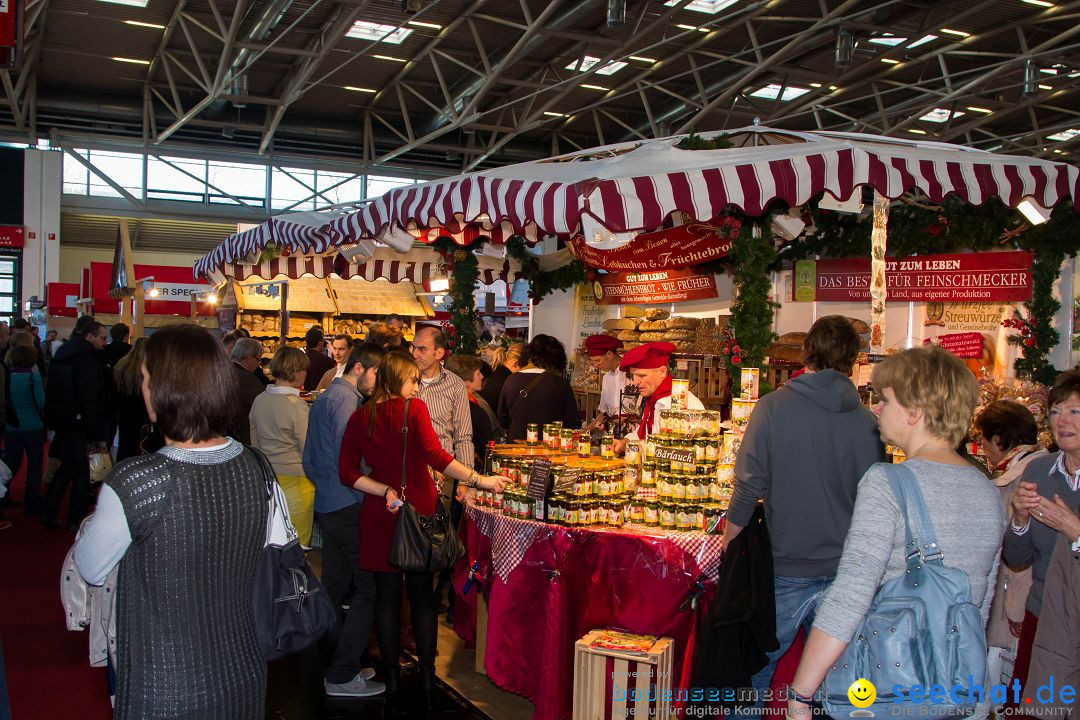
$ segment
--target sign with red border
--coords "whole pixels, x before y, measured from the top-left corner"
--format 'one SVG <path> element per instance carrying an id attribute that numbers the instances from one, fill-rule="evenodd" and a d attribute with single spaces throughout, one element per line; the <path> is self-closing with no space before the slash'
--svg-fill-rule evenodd
<path id="1" fill-rule="evenodd" d="M 0 247 L 15 248 L 20 248 L 24 247 L 25 237 L 25 228 L 22 226 L 12 226 L 0 225 Z"/>
<path id="2" fill-rule="evenodd" d="M 593 285 L 596 302 L 601 305 L 624 304 L 673 303 L 691 300 L 715 298 L 718 294 L 714 276 L 695 273 L 690 270 L 676 270 L 672 269 L 637 273 L 609 273 L 596 280 Z"/>

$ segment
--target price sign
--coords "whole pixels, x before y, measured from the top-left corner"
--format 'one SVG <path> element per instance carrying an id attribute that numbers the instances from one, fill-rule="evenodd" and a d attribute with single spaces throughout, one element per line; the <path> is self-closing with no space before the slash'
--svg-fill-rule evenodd
<path id="1" fill-rule="evenodd" d="M 546 497 L 551 471 L 551 458 L 539 457 L 534 460 L 527 487 L 526 496 L 531 499 L 538 500 L 542 500 Z"/>
<path id="2" fill-rule="evenodd" d="M 574 485 L 577 481 L 581 474 L 583 468 L 577 467 L 572 468 L 565 468 L 553 485 L 553 493 L 567 492 L 572 491 Z"/>

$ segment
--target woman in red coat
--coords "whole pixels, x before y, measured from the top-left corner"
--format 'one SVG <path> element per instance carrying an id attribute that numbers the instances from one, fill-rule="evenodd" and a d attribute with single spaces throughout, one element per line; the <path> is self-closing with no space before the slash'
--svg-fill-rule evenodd
<path id="1" fill-rule="evenodd" d="M 376 587 L 375 624 L 389 692 L 394 693 L 398 685 L 399 625 L 403 582 L 409 597 L 412 621 L 420 663 L 422 687 L 427 695 L 433 686 L 437 628 L 433 573 L 403 573 L 386 563 L 396 527 L 399 496 L 411 503 L 421 515 L 434 515 L 438 490 L 428 466 L 469 487 L 480 487 L 501 493 L 505 479 L 498 476 L 482 477 L 443 450 L 433 428 L 427 406 L 419 399 L 411 399 L 408 410 L 408 451 L 404 461 L 405 489 L 402 493 L 402 431 L 406 398 L 413 398 L 419 385 L 419 371 L 412 357 L 399 353 L 388 353 L 380 364 L 373 393 L 367 402 L 352 415 L 344 434 L 338 463 L 341 483 L 375 496 L 360 504 L 360 568 L 374 574 Z M 364 475 L 361 469 L 362 460 L 370 470 Z"/>

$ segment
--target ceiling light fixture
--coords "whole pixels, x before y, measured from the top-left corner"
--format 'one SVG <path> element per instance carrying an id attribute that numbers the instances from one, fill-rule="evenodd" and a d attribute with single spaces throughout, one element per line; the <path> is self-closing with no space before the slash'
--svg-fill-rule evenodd
<path id="1" fill-rule="evenodd" d="M 1022 0 L 1022 2 L 1032 5 L 1047 8 L 1054 7 L 1054 4 L 1045 0 Z"/>
<path id="2" fill-rule="evenodd" d="M 567 117 L 567 115 L 562 113 L 551 111 L 545 111 L 543 114 L 547 116 L 554 117 L 561 117 L 559 118 Z"/>
<path id="3" fill-rule="evenodd" d="M 883 63 L 896 65 L 901 64 L 901 61 L 896 59 L 890 58 L 882 58 L 879 60 Z"/>
<path id="4" fill-rule="evenodd" d="M 115 61 L 134 64 L 145 65 L 150 65 L 151 61 L 147 60 L 131 58 L 119 57 L 113 56 L 115 57 L 110 58 Z"/>
<path id="5" fill-rule="evenodd" d="M 631 55 L 628 59 L 636 61 L 644 62 L 649 63 L 654 63 L 658 61 L 656 59 L 640 56 L 635 56 Z"/>
<path id="6" fill-rule="evenodd" d="M 589 84 L 581 84 L 580 87 L 588 89 L 607 92 L 609 88 L 601 86 Z"/>
<path id="7" fill-rule="evenodd" d="M 100 1 L 112 4 L 116 4 L 134 7 L 145 8 L 147 7 L 149 0 L 100 0 Z"/>
<path id="8" fill-rule="evenodd" d="M 908 128 L 908 132 L 913 133 L 911 134 L 926 135 L 926 131 L 920 129 L 912 128 Z"/>
<path id="9" fill-rule="evenodd" d="M 971 34 L 963 31 L 946 28 L 941 28 L 940 30 L 941 32 L 963 38 L 971 37 Z"/>
<path id="10" fill-rule="evenodd" d="M 1040 90 L 1044 90 L 1048 91 L 1053 89 L 1053 87 L 1049 85 L 1045 84 L 1039 84 L 1038 87 Z"/>
<path id="11" fill-rule="evenodd" d="M 1047 222 L 1050 218 L 1050 211 L 1032 200 L 1031 198 L 1025 198 L 1016 207 L 1032 225 L 1039 225 Z"/>
<path id="12" fill-rule="evenodd" d="M 676 27 L 681 29 L 688 30 L 694 30 L 705 33 L 711 31 L 707 28 L 703 28 L 691 25 L 685 24 L 677 24 Z"/>
<path id="13" fill-rule="evenodd" d="M 966 106 L 968 111 L 989 114 L 993 112 L 993 110 L 986 108 L 970 106 Z"/>
<path id="14" fill-rule="evenodd" d="M 381 55 L 377 54 L 370 56 L 374 58 L 388 61 L 392 61 L 406 64 L 407 60 L 391 56 Z"/>
<path id="15" fill-rule="evenodd" d="M 344 86 L 344 89 L 349 91 L 374 94 L 377 93 L 377 90 L 369 88 L 358 87 L 352 86 Z"/>
<path id="16" fill-rule="evenodd" d="M 809 85 L 813 88 L 821 88 L 823 84 L 819 83 L 813 82 Z"/>
<path id="17" fill-rule="evenodd" d="M 437 30 L 441 30 L 442 26 L 438 24 L 423 21 L 413 20 L 408 20 L 406 24 L 413 26 L 428 28 Z"/>
<path id="18" fill-rule="evenodd" d="M 125 20 L 124 23 L 125 24 L 133 26 L 149 28 L 153 29 L 162 30 L 166 29 L 165 25 L 132 20 Z"/>

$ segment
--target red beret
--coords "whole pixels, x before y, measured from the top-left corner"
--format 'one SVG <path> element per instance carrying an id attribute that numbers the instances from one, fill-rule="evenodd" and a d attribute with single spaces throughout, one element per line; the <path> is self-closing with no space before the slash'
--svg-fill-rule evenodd
<path id="1" fill-rule="evenodd" d="M 650 369 L 668 366 L 669 356 L 676 350 L 676 346 L 669 342 L 651 342 L 639 346 L 627 352 L 622 358 L 619 370 L 626 371 L 634 368 L 643 369 Z"/>
<path id="2" fill-rule="evenodd" d="M 622 348 L 624 344 L 622 341 L 609 335 L 601 334 L 588 336 L 584 342 L 584 346 L 587 353 L 591 356 L 601 356 L 610 351 L 614 351 Z"/>

